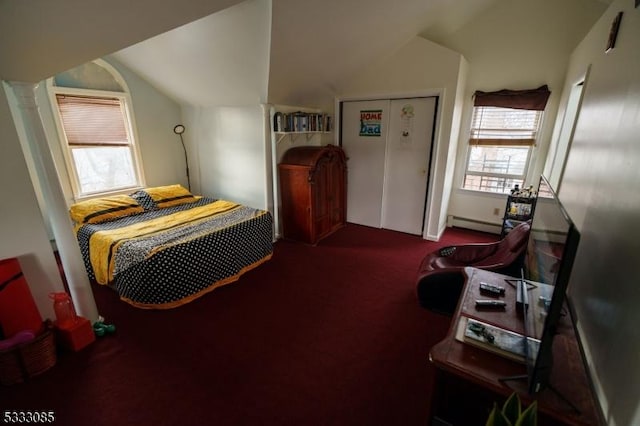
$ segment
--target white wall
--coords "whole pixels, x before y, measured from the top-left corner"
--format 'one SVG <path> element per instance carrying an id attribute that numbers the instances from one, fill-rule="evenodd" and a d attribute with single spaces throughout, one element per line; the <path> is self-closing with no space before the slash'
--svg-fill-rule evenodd
<path id="1" fill-rule="evenodd" d="M 271 203 L 270 168 L 269 135 L 265 128 L 265 110 L 262 106 L 267 98 L 271 27 L 271 0 L 250 0 L 206 17 L 117 52 L 112 56 L 180 103 L 182 122 L 187 129 L 183 135 L 188 154 L 192 192 L 231 200 L 259 208 L 266 208 Z M 184 153 L 178 143 L 179 150 L 170 158 L 178 160 L 180 176 L 184 176 Z M 158 152 L 158 160 L 168 160 L 163 152 Z M 150 121 L 158 121 L 157 115 L 150 111 Z M 171 131 L 176 123 L 168 121 L 166 129 Z M 163 167 L 159 167 L 159 176 L 165 176 Z"/>
<path id="2" fill-rule="evenodd" d="M 570 53 L 604 9 L 604 5 L 580 0 L 568 0 L 560 2 L 552 0 L 529 1 L 517 0 L 508 2 L 498 2 L 447 39 L 446 45 L 452 49 L 461 52 L 469 62 L 469 69 L 457 155 L 454 187 L 449 208 L 449 215 L 500 225 L 506 201 L 506 196 L 489 195 L 460 189 L 463 183 L 472 107 L 472 94 L 477 90 L 523 89 L 535 88 L 547 83 L 552 93 L 546 108 L 538 143 L 534 150 L 535 160 L 530 167 L 526 183 L 536 185 L 543 169 L 549 143 L 552 133 Z M 498 215 L 493 213 L 498 208 Z"/>
<path id="3" fill-rule="evenodd" d="M 442 201 L 440 207 L 438 238 L 442 233 L 447 224 L 447 219 L 452 192 L 455 187 L 455 161 L 452 160 L 456 158 L 459 143 L 462 115 L 466 99 L 465 98 L 466 93 L 464 89 L 466 87 L 469 71 L 469 64 L 465 57 L 461 59 L 460 68 L 456 85 L 457 89 L 455 95 L 450 141 L 446 157 L 446 167 L 444 179 L 444 190 L 442 196 Z"/>
<path id="4" fill-rule="evenodd" d="M 552 187 L 558 192 L 571 142 L 582 100 L 582 95 L 584 84 L 588 77 L 588 68 L 581 75 L 577 76 L 576 81 L 571 82 L 570 89 L 563 92 L 552 138 L 548 150 L 543 173 Z"/>
<path id="5" fill-rule="evenodd" d="M 446 180 L 452 176 L 453 163 L 449 161 L 450 147 L 457 144 L 458 115 L 454 113 L 454 108 L 459 101 L 458 84 L 463 80 L 465 72 L 464 58 L 459 54 L 420 37 L 415 37 L 391 56 L 384 58 L 368 67 L 339 89 L 338 99 L 372 98 L 372 96 L 389 97 L 400 97 L 415 94 L 423 95 L 428 94 L 440 96 L 438 107 L 438 126 L 436 130 L 432 169 L 428 196 L 427 239 L 437 239 L 446 225 L 443 219 L 447 208 L 447 195 L 450 190 L 450 181 Z"/>
<path id="6" fill-rule="evenodd" d="M 0 205 L 0 259 L 15 257 L 19 257 L 30 289 L 43 318 L 53 318 L 52 304 L 48 296 L 48 292 L 64 290 L 58 271 L 49 238 L 23 154 L 4 89 L 0 89 L 0 161 L 0 178 L 3 183 L 0 190 L 0 196 L 3 201 Z"/>
<path id="7" fill-rule="evenodd" d="M 559 195 L 582 235 L 570 283 L 570 294 L 577 312 L 578 325 L 588 356 L 588 364 L 595 380 L 608 426 L 640 425 L 640 388 L 638 358 L 640 351 L 640 339 L 638 334 L 640 289 L 636 278 L 640 261 L 640 142 L 640 8 L 634 8 L 634 1 L 615 0 L 602 17 L 572 54 L 564 87 L 565 94 L 590 64 L 591 68 L 584 90 L 584 96 Z M 620 11 L 624 11 L 615 49 L 608 53 L 604 52 L 613 18 Z"/>
<path id="8" fill-rule="evenodd" d="M 138 141 L 143 159 L 146 182 L 146 186 L 156 186 L 179 183 L 186 187 L 187 183 L 184 158 L 184 152 L 178 136 L 173 131 L 174 126 L 182 123 L 182 110 L 180 105 L 113 58 L 109 56 L 104 59 L 116 68 L 122 75 L 130 90 L 135 117 Z"/>
<path id="9" fill-rule="evenodd" d="M 197 141 L 197 159 L 199 166 L 199 188 L 203 195 L 230 200 L 257 208 L 266 208 L 267 174 L 267 161 L 271 162 L 271 157 L 267 155 L 266 147 L 271 138 L 264 130 L 264 109 L 259 105 L 246 107 L 217 107 L 201 108 L 188 112 L 189 117 L 187 121 L 198 131 L 193 136 Z"/>
<path id="10" fill-rule="evenodd" d="M 215 43 L 201 52 L 194 53 L 204 55 L 209 66 L 198 70 L 186 69 L 181 77 L 187 85 L 203 83 L 195 86 L 198 90 L 207 92 L 199 96 L 188 96 L 189 102 L 182 102 L 182 116 L 187 130 L 184 135 L 189 153 L 192 184 L 194 191 L 208 196 L 230 200 L 257 208 L 266 209 L 272 207 L 271 152 L 271 139 L 268 126 L 269 109 L 266 105 L 269 69 L 271 26 L 271 0 L 251 0 L 159 37 L 163 44 L 172 39 L 171 46 L 179 47 L 182 38 L 193 33 L 188 27 L 195 27 L 196 32 L 227 41 L 223 43 Z M 136 47 L 116 55 L 144 71 L 145 65 L 135 60 Z M 164 60 L 172 60 L 161 50 L 155 53 L 164 56 Z"/>

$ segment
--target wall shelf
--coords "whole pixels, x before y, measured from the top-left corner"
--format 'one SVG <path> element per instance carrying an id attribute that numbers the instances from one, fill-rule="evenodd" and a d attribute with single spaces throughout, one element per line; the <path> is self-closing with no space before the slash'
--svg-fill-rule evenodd
<path id="1" fill-rule="evenodd" d="M 274 132 L 277 136 L 276 143 L 279 144 L 288 135 L 291 143 L 295 142 L 298 136 L 305 135 L 306 140 L 309 141 L 314 135 L 321 134 L 328 134 L 332 132 L 325 131 L 308 131 L 304 132 Z"/>
<path id="2" fill-rule="evenodd" d="M 318 132 L 328 132 L 332 127 L 332 116 L 322 113 L 297 111 L 288 113 L 286 112 L 278 111 L 274 113 L 273 122 L 273 131 L 277 133 L 295 133 Z"/>

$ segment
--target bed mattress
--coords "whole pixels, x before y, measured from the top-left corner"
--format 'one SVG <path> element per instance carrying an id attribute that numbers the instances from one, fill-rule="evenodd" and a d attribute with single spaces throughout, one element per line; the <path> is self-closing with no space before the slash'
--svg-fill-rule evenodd
<path id="1" fill-rule="evenodd" d="M 272 254 L 273 220 L 269 212 L 226 201 L 203 197 L 194 202 L 145 212 L 100 223 L 88 223 L 78 227 L 76 233 L 86 268 L 90 278 L 99 284 L 110 286 L 117 291 L 121 299 L 137 307 L 163 309 L 182 305 L 197 298 L 218 287 L 238 280 L 241 275 L 270 259 Z"/>

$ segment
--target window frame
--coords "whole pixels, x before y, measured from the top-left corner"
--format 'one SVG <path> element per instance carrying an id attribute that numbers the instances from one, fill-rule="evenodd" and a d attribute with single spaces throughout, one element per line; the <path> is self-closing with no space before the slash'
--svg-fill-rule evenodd
<path id="1" fill-rule="evenodd" d="M 123 92 L 56 86 L 52 78 L 48 80 L 48 92 L 53 116 L 56 126 L 58 141 L 67 171 L 68 177 L 75 201 L 109 195 L 130 193 L 145 186 L 145 176 L 140 149 L 137 136 L 131 98 L 127 86 L 121 78 L 118 73 L 108 67 L 102 61 L 97 64 L 107 69 L 121 85 Z M 136 183 L 131 186 L 106 191 L 82 192 L 76 164 L 73 158 L 72 149 L 67 140 L 58 107 L 56 95 L 62 95 L 105 98 L 114 98 L 119 100 L 122 104 L 128 140 L 128 145 L 131 155 L 133 170 L 135 177 Z"/>
<path id="2" fill-rule="evenodd" d="M 483 177 L 493 177 L 501 179 L 517 179 L 522 181 L 522 185 L 525 184 L 534 155 L 534 149 L 537 145 L 540 132 L 543 126 L 544 114 L 544 110 L 536 110 L 535 112 L 540 115 L 537 119 L 537 127 L 535 130 L 535 136 L 531 144 L 523 144 L 520 139 L 515 139 L 518 143 L 512 144 L 508 144 L 509 139 L 501 139 L 506 142 L 499 144 L 479 144 L 471 142 L 472 130 L 474 119 L 477 109 L 486 107 L 487 106 L 472 106 L 467 142 L 466 155 L 460 188 L 465 191 L 471 191 L 484 194 L 506 195 L 509 191 L 501 192 L 465 187 L 466 180 L 468 175 Z M 469 167 L 472 151 L 475 146 L 479 147 L 512 148 L 527 148 L 527 154 L 525 163 L 522 174 L 513 174 L 489 172 L 482 172 L 470 171 Z M 522 110 L 522 108 L 493 107 L 495 108 Z"/>

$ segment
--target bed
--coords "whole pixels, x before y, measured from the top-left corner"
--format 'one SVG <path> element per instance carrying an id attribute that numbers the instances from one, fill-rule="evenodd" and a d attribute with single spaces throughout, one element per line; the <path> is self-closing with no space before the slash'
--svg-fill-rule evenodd
<path id="1" fill-rule="evenodd" d="M 117 195 L 82 201 L 71 206 L 70 214 L 89 278 L 99 284 L 112 287 L 123 301 L 140 308 L 161 309 L 173 308 L 189 302 L 221 286 L 238 280 L 241 275 L 269 260 L 272 254 L 273 222 L 271 213 L 229 201 L 193 195 L 180 184 L 143 189 L 128 195 Z"/>

